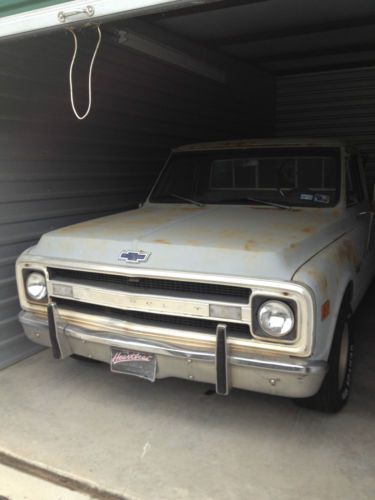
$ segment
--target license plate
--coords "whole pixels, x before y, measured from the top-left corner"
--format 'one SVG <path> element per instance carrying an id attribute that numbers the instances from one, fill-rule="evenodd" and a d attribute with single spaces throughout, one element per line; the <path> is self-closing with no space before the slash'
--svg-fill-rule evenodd
<path id="1" fill-rule="evenodd" d="M 137 351 L 113 348 L 111 348 L 111 360 L 110 367 L 112 372 L 130 375 L 142 378 L 154 382 L 156 377 L 156 359 L 154 354 Z"/>

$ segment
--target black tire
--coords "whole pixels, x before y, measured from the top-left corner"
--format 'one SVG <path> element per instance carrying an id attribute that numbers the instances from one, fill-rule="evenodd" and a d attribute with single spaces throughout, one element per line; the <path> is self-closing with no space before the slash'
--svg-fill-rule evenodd
<path id="1" fill-rule="evenodd" d="M 91 358 L 90 358 L 83 356 L 75 354 L 72 354 L 70 357 L 78 361 L 88 363 L 101 363 L 101 361 Z"/>
<path id="2" fill-rule="evenodd" d="M 350 326 L 350 309 L 348 300 L 345 300 L 339 314 L 335 329 L 334 337 L 328 362 L 328 371 L 320 389 L 314 396 L 308 398 L 296 399 L 294 400 L 297 405 L 303 407 L 327 413 L 336 413 L 344 407 L 348 400 L 351 386 L 352 370 L 354 351 L 353 337 Z"/>

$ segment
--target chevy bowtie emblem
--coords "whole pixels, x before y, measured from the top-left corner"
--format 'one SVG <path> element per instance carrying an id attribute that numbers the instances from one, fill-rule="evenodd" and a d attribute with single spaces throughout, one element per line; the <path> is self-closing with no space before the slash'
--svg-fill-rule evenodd
<path id="1" fill-rule="evenodd" d="M 123 250 L 119 256 L 119 260 L 124 261 L 130 263 L 141 263 L 146 262 L 149 258 L 151 254 L 151 252 L 137 251 L 127 250 Z"/>

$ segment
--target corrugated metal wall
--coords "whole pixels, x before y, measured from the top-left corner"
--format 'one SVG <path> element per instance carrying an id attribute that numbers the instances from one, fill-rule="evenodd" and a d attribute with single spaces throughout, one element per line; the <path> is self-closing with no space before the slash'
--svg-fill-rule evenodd
<path id="1" fill-rule="evenodd" d="M 26 248 L 34 244 L 43 232 L 81 220 L 128 208 L 144 199 L 171 146 L 191 141 L 252 135 L 257 129 L 263 135 L 268 128 L 271 96 L 267 95 L 271 87 L 265 82 L 262 96 L 258 90 L 257 105 L 248 110 L 237 91 L 229 92 L 225 86 L 135 53 L 104 39 L 94 70 L 92 113 L 86 121 L 79 122 L 73 117 L 68 98 L 68 68 L 72 51 L 71 34 L 61 33 L 0 45 L 0 368 L 30 353 L 35 347 L 24 339 L 17 318 L 19 309 L 14 274 L 14 264 L 17 256 Z M 80 32 L 80 58 L 76 63 L 77 101 L 86 105 L 89 51 L 95 44 L 94 32 Z"/>
<path id="2" fill-rule="evenodd" d="M 304 136 L 339 137 L 344 138 L 359 146 L 360 150 L 368 154 L 368 161 L 366 167 L 370 184 L 375 181 L 375 67 L 352 70 L 348 70 L 309 74 L 296 75 L 279 78 L 277 82 L 277 96 L 276 127 L 278 136 Z"/>

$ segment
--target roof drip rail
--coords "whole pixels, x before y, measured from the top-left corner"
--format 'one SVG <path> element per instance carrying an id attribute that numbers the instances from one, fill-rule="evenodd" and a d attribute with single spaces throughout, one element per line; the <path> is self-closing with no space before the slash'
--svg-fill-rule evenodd
<path id="1" fill-rule="evenodd" d="M 86 111 L 83 115 L 79 115 L 76 109 L 74 100 L 73 79 L 72 74 L 78 48 L 78 40 L 73 28 L 69 28 L 74 40 L 74 51 L 69 71 L 70 96 L 71 104 L 73 111 L 75 115 L 78 120 L 82 120 L 86 118 L 89 114 L 91 110 L 92 100 L 92 72 L 95 59 L 101 43 L 102 35 L 101 30 L 99 25 L 96 26 L 98 33 L 98 41 L 95 48 L 91 61 L 89 70 L 88 81 L 88 106 Z"/>

